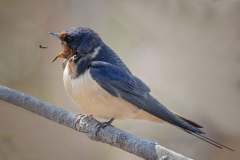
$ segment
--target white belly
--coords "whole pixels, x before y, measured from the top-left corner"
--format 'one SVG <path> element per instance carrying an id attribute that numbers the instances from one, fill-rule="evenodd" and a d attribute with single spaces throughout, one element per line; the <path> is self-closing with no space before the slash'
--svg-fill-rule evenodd
<path id="1" fill-rule="evenodd" d="M 71 76 L 69 74 L 68 66 L 66 66 L 64 70 L 63 77 L 64 84 L 67 91 L 73 102 L 83 111 L 88 114 L 101 118 L 109 119 L 113 118 L 118 119 L 135 118 L 134 117 L 139 110 L 138 108 L 130 103 L 119 97 L 115 97 L 111 95 L 106 91 L 100 87 L 96 81 L 92 78 L 88 70 L 82 75 L 77 78 L 71 80 Z"/>
<path id="2" fill-rule="evenodd" d="M 80 109 L 86 113 L 100 118 L 109 119 L 113 118 L 118 119 L 130 119 L 128 118 L 137 119 L 149 120 L 151 121 L 161 123 L 164 121 L 144 111 L 139 109 L 135 106 L 123 99 L 119 97 L 115 97 L 111 95 L 106 91 L 100 87 L 100 86 L 91 76 L 88 70 L 82 75 L 75 79 L 71 79 L 71 74 L 70 76 L 69 72 L 68 62 L 64 70 L 63 77 L 64 84 L 68 94 L 72 100 Z"/>

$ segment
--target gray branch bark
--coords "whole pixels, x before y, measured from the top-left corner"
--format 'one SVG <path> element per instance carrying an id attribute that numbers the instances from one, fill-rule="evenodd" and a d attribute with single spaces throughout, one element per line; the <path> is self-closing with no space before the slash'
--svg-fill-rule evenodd
<path id="1" fill-rule="evenodd" d="M 111 126 L 106 127 L 97 132 L 100 122 L 95 119 L 91 116 L 83 115 L 78 116 L 72 113 L 70 113 L 62 109 L 52 105 L 48 103 L 35 98 L 31 96 L 3 86 L 0 86 L 0 99 L 7 102 L 23 108 L 50 120 L 73 129 L 77 131 L 85 133 L 90 139 L 111 145 L 143 158 L 149 160 L 153 160 L 157 159 L 162 160 L 191 160 L 191 159 L 180 154 L 165 148 L 161 146 L 157 143 L 142 139 L 142 138 L 130 134 Z"/>

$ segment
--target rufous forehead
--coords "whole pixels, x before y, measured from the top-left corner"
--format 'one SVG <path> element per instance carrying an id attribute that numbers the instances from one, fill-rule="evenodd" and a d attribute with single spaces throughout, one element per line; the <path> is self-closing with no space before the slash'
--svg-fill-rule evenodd
<path id="1" fill-rule="evenodd" d="M 66 31 L 63 31 L 59 33 L 59 37 L 61 40 L 65 40 L 64 39 L 67 35 Z"/>

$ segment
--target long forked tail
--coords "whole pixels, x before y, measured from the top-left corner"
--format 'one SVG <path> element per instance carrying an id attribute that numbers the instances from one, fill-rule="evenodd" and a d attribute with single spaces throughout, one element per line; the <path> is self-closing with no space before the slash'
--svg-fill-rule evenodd
<path id="1" fill-rule="evenodd" d="M 232 151 L 234 151 L 234 150 L 230 148 L 215 141 L 200 134 L 192 132 L 188 130 L 184 130 L 183 128 L 184 131 L 204 141 L 208 143 L 221 149 L 224 148 L 228 149 Z M 175 115 L 176 115 L 188 123 L 198 128 L 203 128 L 202 126 L 194 122 L 193 121 L 186 118 L 180 115 L 175 113 Z"/>
<path id="2" fill-rule="evenodd" d="M 205 132 L 198 128 L 203 128 L 202 126 L 188 119 L 173 112 L 168 109 L 149 94 L 148 93 L 147 98 L 137 98 L 137 100 L 141 103 L 140 108 L 141 109 L 158 118 L 171 124 L 200 139 L 219 148 L 224 148 L 234 151 L 234 150 L 204 136 L 201 134 L 205 134 Z"/>
<path id="3" fill-rule="evenodd" d="M 194 133 L 190 131 L 182 129 L 184 130 L 184 131 L 202 140 L 216 147 L 221 148 L 219 149 L 225 148 L 234 152 L 234 150 L 228 147 L 213 140 L 197 133 Z"/>

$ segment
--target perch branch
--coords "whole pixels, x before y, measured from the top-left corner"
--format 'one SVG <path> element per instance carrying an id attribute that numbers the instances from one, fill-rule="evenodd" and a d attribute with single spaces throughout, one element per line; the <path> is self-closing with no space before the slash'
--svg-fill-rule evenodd
<path id="1" fill-rule="evenodd" d="M 162 160 L 174 159 L 175 160 L 191 160 L 191 159 L 175 152 L 165 148 L 156 143 L 152 142 L 130 134 L 118 129 L 114 127 L 108 126 L 98 132 L 97 131 L 100 122 L 95 119 L 91 116 L 81 115 L 83 116 L 78 116 L 72 113 L 70 113 L 62 109 L 52 105 L 48 103 L 35 98 L 31 96 L 3 86 L 0 86 L 0 99 L 2 100 L 20 107 L 60 124 L 84 133 L 91 139 L 97 141 L 111 145 L 131 153 L 148 160 L 153 160 L 157 159 Z"/>

